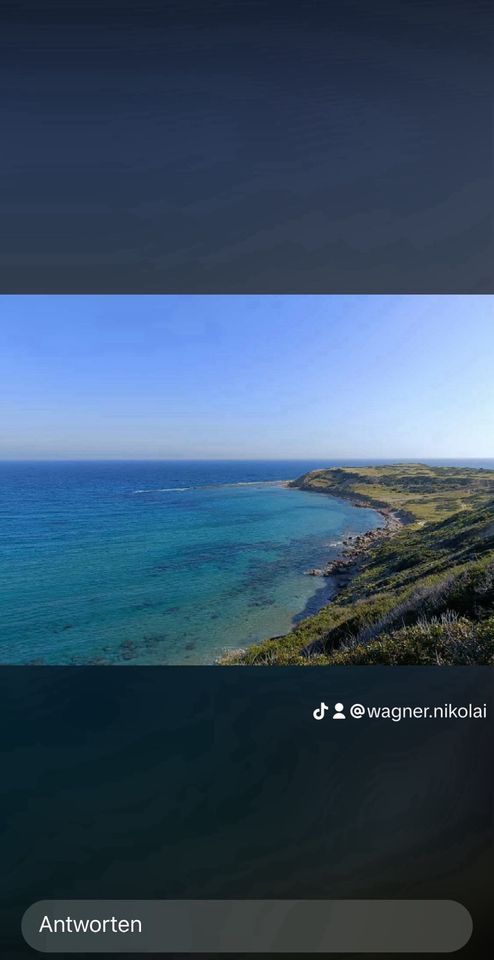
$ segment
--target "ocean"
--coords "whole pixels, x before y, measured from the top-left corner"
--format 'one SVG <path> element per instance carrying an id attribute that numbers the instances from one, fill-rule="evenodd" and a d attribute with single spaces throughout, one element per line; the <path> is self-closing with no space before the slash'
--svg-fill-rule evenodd
<path id="1" fill-rule="evenodd" d="M 318 467 L 336 465 L 340 461 L 0 462 L 0 663 L 83 664 L 213 664 L 223 653 L 284 632 L 332 598 L 333 582 L 306 576 L 304 572 L 338 555 L 343 538 L 383 524 L 380 514 L 327 496 L 286 488 L 281 482 Z"/>

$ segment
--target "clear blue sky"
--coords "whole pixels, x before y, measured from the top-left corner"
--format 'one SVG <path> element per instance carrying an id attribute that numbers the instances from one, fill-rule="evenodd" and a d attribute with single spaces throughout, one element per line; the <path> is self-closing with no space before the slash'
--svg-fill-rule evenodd
<path id="1" fill-rule="evenodd" d="M 39 296 L 4 296 L 0 298 L 0 458 L 173 458 L 494 457 L 494 296 L 359 297 L 313 296 Z"/>

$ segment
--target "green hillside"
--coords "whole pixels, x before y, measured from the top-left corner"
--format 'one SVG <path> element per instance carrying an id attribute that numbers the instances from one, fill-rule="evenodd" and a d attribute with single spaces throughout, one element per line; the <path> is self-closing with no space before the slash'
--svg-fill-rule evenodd
<path id="1" fill-rule="evenodd" d="M 290 634 L 260 643 L 229 657 L 226 662 L 250 664 L 445 664 L 494 663 L 494 471 L 466 468 L 429 467 L 421 464 L 400 464 L 378 467 L 317 470 L 293 481 L 292 486 L 351 499 L 356 504 L 375 507 L 402 520 L 403 524 L 382 537 L 367 542 L 359 549 L 350 550 L 349 572 L 332 602 L 315 615 L 301 622 Z"/>

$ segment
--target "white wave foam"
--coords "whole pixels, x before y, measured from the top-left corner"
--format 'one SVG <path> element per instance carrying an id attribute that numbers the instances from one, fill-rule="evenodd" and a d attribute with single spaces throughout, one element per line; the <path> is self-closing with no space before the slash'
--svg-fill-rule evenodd
<path id="1" fill-rule="evenodd" d="M 187 490 L 194 489 L 194 488 L 190 486 L 184 487 L 162 488 L 140 489 L 133 491 L 133 494 L 150 494 L 158 492 L 182 492 Z"/>
<path id="2" fill-rule="evenodd" d="M 255 480 L 253 481 L 235 481 L 212 484 L 208 486 L 220 486 L 224 487 L 237 486 L 248 486 L 252 485 L 256 486 L 265 485 L 277 485 L 286 482 L 282 480 Z"/>
<path id="3" fill-rule="evenodd" d="M 220 482 L 180 487 L 159 488 L 139 489 L 133 491 L 133 494 L 150 494 L 160 492 L 181 492 L 189 490 L 204 490 L 216 487 L 252 486 L 269 485 L 276 485 L 286 482 L 282 480 L 255 480 L 253 481 L 242 481 Z"/>

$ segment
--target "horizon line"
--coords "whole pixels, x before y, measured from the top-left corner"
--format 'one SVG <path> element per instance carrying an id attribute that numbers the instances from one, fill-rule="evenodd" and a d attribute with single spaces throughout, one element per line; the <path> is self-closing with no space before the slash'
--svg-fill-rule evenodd
<path id="1" fill-rule="evenodd" d="M 151 463 L 204 462 L 282 462 L 286 461 L 299 462 L 310 460 L 336 460 L 340 461 L 351 460 L 378 460 L 384 462 L 392 461 L 396 463 L 415 462 L 423 462 L 431 460 L 494 460 L 494 454 L 486 456 L 482 455 L 468 456 L 458 454 L 447 456 L 416 455 L 408 456 L 350 456 L 319 456 L 309 455 L 305 456 L 263 457 L 256 456 L 246 457 L 0 457 L 0 463 L 75 463 L 79 462 L 106 463 L 112 462 L 119 463 L 138 463 L 147 462 Z"/>

